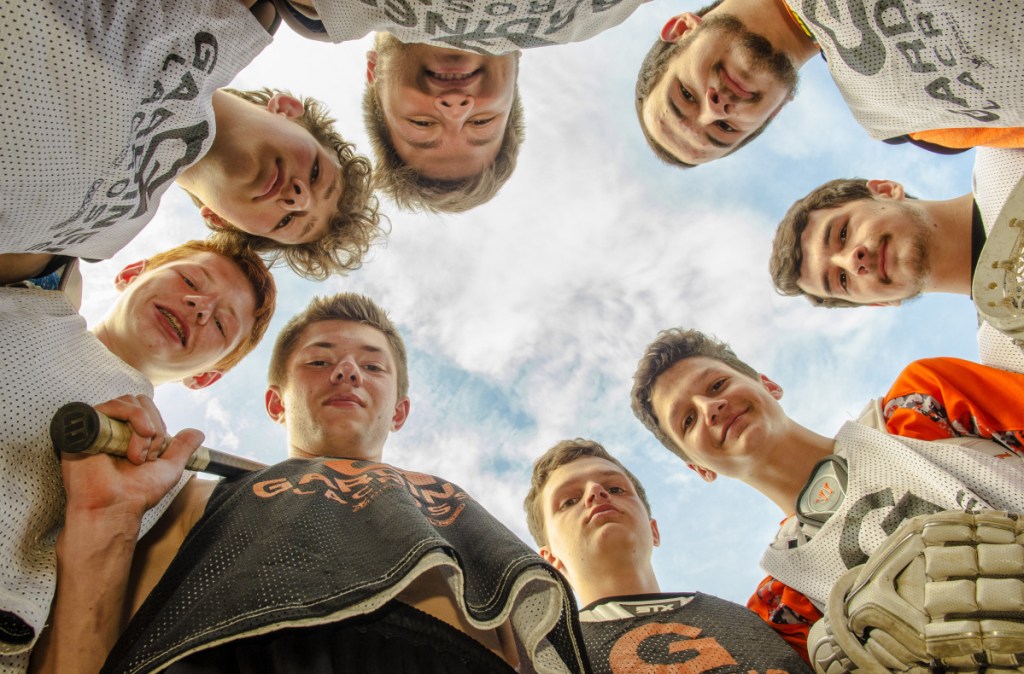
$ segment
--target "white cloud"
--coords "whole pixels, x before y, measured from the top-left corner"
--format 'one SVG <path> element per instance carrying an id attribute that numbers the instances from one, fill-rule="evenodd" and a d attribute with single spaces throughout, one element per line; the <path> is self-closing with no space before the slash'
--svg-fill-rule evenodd
<path id="1" fill-rule="evenodd" d="M 817 100 L 822 75 L 809 77 L 801 94 L 764 138 L 729 159 L 686 172 L 659 165 L 648 153 L 636 124 L 631 95 L 636 66 L 667 14 L 677 10 L 651 3 L 620 28 L 588 44 L 524 54 L 521 78 L 529 132 L 516 175 L 492 203 L 460 216 L 414 216 L 387 209 L 394 227 L 387 248 L 379 247 L 361 271 L 321 284 L 305 283 L 278 269 L 281 299 L 269 338 L 314 295 L 351 289 L 373 295 L 400 322 L 412 351 L 412 417 L 385 450 L 387 459 L 410 469 L 436 472 L 466 488 L 521 536 L 526 536 L 521 510 L 531 459 L 562 437 L 588 436 L 604 442 L 641 476 L 649 490 L 665 539 L 656 561 L 664 589 L 701 589 L 744 600 L 760 576 L 755 564 L 781 513 L 742 484 L 700 482 L 632 418 L 627 397 L 636 360 L 660 329 L 683 324 L 713 332 L 786 387 L 785 409 L 820 432 L 829 432 L 887 386 L 901 365 L 937 344 L 959 352 L 973 348 L 970 328 L 943 341 L 943 317 L 953 300 L 939 298 L 928 316 L 910 309 L 895 311 L 822 311 L 772 292 L 766 270 L 773 227 L 790 202 L 827 178 L 885 172 L 929 196 L 949 196 L 970 189 L 970 157 L 935 159 L 916 150 L 870 143 L 835 98 Z M 193 393 L 171 383 L 156 396 L 171 429 L 205 424 L 209 443 L 272 462 L 286 454 L 285 431 L 265 417 L 263 395 L 268 344 L 206 392 Z M 338 46 L 308 43 L 283 33 L 236 82 L 245 88 L 269 84 L 325 99 L 346 135 L 367 149 L 359 107 L 368 41 Z M 206 231 L 186 196 L 173 187 L 154 223 L 112 262 L 87 266 L 87 313 L 93 325 L 114 296 L 109 283 L 122 264 Z"/>

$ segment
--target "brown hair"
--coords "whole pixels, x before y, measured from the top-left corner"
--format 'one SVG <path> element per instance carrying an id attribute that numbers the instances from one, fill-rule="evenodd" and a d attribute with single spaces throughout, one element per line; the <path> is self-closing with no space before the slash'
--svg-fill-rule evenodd
<path id="1" fill-rule="evenodd" d="M 364 324 L 379 330 L 386 338 L 396 365 L 398 400 L 404 398 L 408 391 L 408 369 L 405 345 L 396 327 L 385 311 L 370 298 L 356 293 L 340 293 L 329 297 L 315 297 L 303 311 L 288 321 L 277 337 L 272 353 L 268 373 L 268 381 L 270 385 L 282 386 L 286 383 L 288 360 L 305 328 L 314 323 L 333 320 L 348 321 Z"/>
<path id="2" fill-rule="evenodd" d="M 807 226 L 810 214 L 816 210 L 835 208 L 852 201 L 874 198 L 865 179 L 836 179 L 823 184 L 792 205 L 779 224 L 774 238 L 769 267 L 771 277 L 777 293 L 788 296 L 804 295 L 814 306 L 833 307 L 854 307 L 862 305 L 845 299 L 830 297 L 820 297 L 806 293 L 798 285 L 803 258 L 801 239 Z"/>
<path id="3" fill-rule="evenodd" d="M 673 42 L 666 42 L 658 38 L 654 43 L 645 56 L 639 70 L 635 87 L 635 107 L 638 121 L 647 144 L 659 159 L 666 164 L 682 168 L 691 168 L 697 165 L 680 160 L 663 147 L 651 134 L 645 123 L 643 113 L 644 105 L 651 92 L 661 79 L 670 63 L 684 45 L 684 39 Z M 784 105 L 786 101 L 758 128 L 741 141 L 726 154 L 731 154 L 757 138 L 767 127 Z M 719 6 L 723 0 L 716 1 L 696 11 L 696 15 L 702 17 Z"/>
<path id="4" fill-rule="evenodd" d="M 679 361 L 695 357 L 704 357 L 718 360 L 742 374 L 759 381 L 759 376 L 756 370 L 740 359 L 726 343 L 693 329 L 674 328 L 661 331 L 656 338 L 646 349 L 638 364 L 631 393 L 631 406 L 635 415 L 643 424 L 667 448 L 685 460 L 689 460 L 685 454 L 660 426 L 651 401 L 653 390 L 659 377 Z"/>
<path id="5" fill-rule="evenodd" d="M 375 85 L 368 82 L 364 90 L 363 107 L 364 123 L 370 138 L 375 161 L 374 188 L 381 191 L 402 210 L 454 213 L 464 212 L 490 201 L 512 176 L 525 135 L 524 113 L 518 85 L 515 84 L 514 95 L 501 145 L 493 163 L 476 175 L 453 180 L 433 179 L 419 174 L 404 162 L 395 149 Z M 377 48 L 381 49 L 381 41 L 387 33 L 377 33 Z"/>
<path id="6" fill-rule="evenodd" d="M 361 267 L 363 257 L 373 242 L 385 234 L 387 221 L 379 212 L 379 203 L 372 190 L 372 170 L 368 158 L 355 153 L 355 145 L 345 141 L 335 129 L 335 122 L 324 105 L 314 98 L 306 97 L 302 99 L 304 111 L 295 121 L 308 131 L 323 147 L 335 153 L 340 163 L 343 185 L 336 210 L 324 235 L 318 240 L 299 244 L 289 245 L 245 232 L 234 227 L 218 228 L 206 223 L 221 237 L 234 240 L 263 255 L 272 264 L 282 260 L 298 275 L 313 280 L 323 280 L 335 273 L 343 274 Z M 267 88 L 245 91 L 226 88 L 222 90 L 264 108 L 277 93 L 291 95 L 286 91 Z M 202 206 L 202 202 L 190 193 L 195 204 Z"/>
<path id="7" fill-rule="evenodd" d="M 275 309 L 277 291 L 273 276 L 256 253 L 245 246 L 240 246 L 229 241 L 211 238 L 204 240 L 193 240 L 147 258 L 144 274 L 171 262 L 188 258 L 202 252 L 208 252 L 220 255 L 231 260 L 241 271 L 249 282 L 255 297 L 254 323 L 251 333 L 244 335 L 243 340 L 213 367 L 223 372 L 230 370 L 257 346 L 267 330 Z"/>
<path id="8" fill-rule="evenodd" d="M 548 544 L 541 500 L 542 491 L 551 474 L 558 468 L 583 457 L 594 457 L 606 460 L 621 469 L 635 487 L 637 494 L 650 516 L 651 508 L 644 487 L 632 473 L 597 442 L 581 438 L 570 440 L 564 440 L 549 449 L 535 461 L 532 472 L 531 486 L 523 505 L 527 518 L 527 523 L 531 534 L 540 547 Z"/>

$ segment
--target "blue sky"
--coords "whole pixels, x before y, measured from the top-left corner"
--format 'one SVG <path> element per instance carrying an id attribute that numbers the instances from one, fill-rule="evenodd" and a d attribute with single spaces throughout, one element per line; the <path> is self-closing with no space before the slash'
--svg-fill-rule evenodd
<path id="1" fill-rule="evenodd" d="M 582 436 L 600 441 L 639 476 L 649 491 L 663 539 L 654 562 L 664 591 L 697 589 L 743 602 L 761 577 L 757 562 L 783 513 L 747 486 L 724 479 L 707 486 L 656 442 L 629 412 L 628 393 L 636 360 L 660 329 L 676 326 L 697 327 L 729 341 L 741 356 L 784 387 L 783 405 L 793 418 L 828 435 L 886 389 L 904 365 L 917 358 L 942 354 L 977 359 L 974 311 L 966 296 L 929 296 L 900 309 L 824 310 L 773 293 L 766 266 L 775 224 L 792 201 L 825 180 L 842 176 L 897 179 L 920 198 L 948 198 L 970 191 L 973 153 L 948 158 L 874 142 L 853 121 L 818 58 L 802 70 L 799 96 L 759 140 L 732 157 L 687 172 L 661 165 L 644 145 L 633 111 L 632 93 L 636 67 L 667 17 L 694 5 L 654 1 L 639 9 L 625 24 L 583 44 L 529 51 L 521 59 L 520 84 L 526 109 L 527 137 L 516 174 L 492 203 L 460 216 L 414 216 L 383 205 L 393 224 L 389 243 L 376 248 L 360 271 L 319 284 L 301 281 L 282 268 L 274 271 L 282 294 L 270 337 L 314 295 L 352 290 L 369 294 L 390 311 L 410 345 L 411 418 L 385 447 L 386 461 L 443 476 L 460 484 L 531 545 L 521 510 L 533 458 L 562 438 Z M 191 392 L 174 383 L 160 387 L 156 399 L 172 431 L 190 425 L 205 430 L 209 445 L 271 462 L 286 458 L 286 437 L 262 409 L 270 338 L 246 361 L 207 391 Z M 368 151 L 359 108 L 369 40 L 336 46 L 305 42 L 282 28 L 276 40 L 235 82 L 239 88 L 274 86 L 322 99 L 338 117 L 340 131 Z M 154 222 L 112 261 L 86 266 L 85 316 L 95 325 L 114 297 L 113 276 L 122 265 L 206 232 L 195 209 L 178 187 L 170 189 Z"/>

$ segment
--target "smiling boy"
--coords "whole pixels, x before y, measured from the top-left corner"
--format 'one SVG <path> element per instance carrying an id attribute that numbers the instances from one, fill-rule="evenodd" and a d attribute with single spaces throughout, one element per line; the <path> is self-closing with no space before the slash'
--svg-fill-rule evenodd
<path id="1" fill-rule="evenodd" d="M 795 94 L 798 69 L 819 53 L 825 57 L 830 73 L 855 117 L 874 139 L 908 141 L 942 149 L 982 146 L 1017 147 L 1024 145 L 1024 106 L 1014 73 L 1023 55 L 1013 20 L 1024 8 L 1015 0 L 995 11 L 984 2 L 932 2 L 925 6 L 900 1 L 858 0 L 847 3 L 722 0 L 700 10 L 671 17 L 642 64 L 636 86 L 636 111 L 647 142 L 663 162 L 685 167 L 705 163 L 730 154 L 755 138 Z"/>
<path id="2" fill-rule="evenodd" d="M 272 37 L 244 3 L 197 0 L 170 5 L 152 0 L 120 6 L 98 0 L 88 3 L 54 0 L 44 3 L 14 3 L 1 28 L 5 49 L 2 64 L 19 75 L 8 80 L 8 99 L 0 125 L 0 252 L 5 284 L 45 272 L 55 255 L 95 259 L 110 258 L 150 221 L 168 187 L 191 171 L 186 188 L 207 201 L 206 219 L 265 252 L 268 258 L 283 258 L 299 273 L 315 279 L 358 266 L 371 241 L 379 235 L 377 205 L 369 186 L 370 164 L 341 139 L 323 108 L 310 98 L 302 101 L 280 93 L 230 92 L 221 89 L 268 44 Z"/>
<path id="3" fill-rule="evenodd" d="M 805 663 L 768 626 L 746 608 L 704 593 L 662 593 L 652 566 L 653 549 L 661 543 L 644 488 L 637 478 L 598 443 L 580 438 L 559 442 L 534 461 L 530 490 L 523 503 L 529 527 L 542 556 L 566 576 L 583 606 L 579 616 L 590 661 L 598 673 L 660 671 L 776 672 L 810 672 Z"/>
<path id="4" fill-rule="evenodd" d="M 909 198 L 902 184 L 888 180 L 839 179 L 827 182 L 793 204 L 778 226 L 769 267 L 776 290 L 785 295 L 806 297 L 813 305 L 825 307 L 854 307 L 870 305 L 897 305 L 920 294 L 930 292 L 948 292 L 971 296 L 973 280 L 986 239 L 1009 196 L 1024 176 L 1024 150 L 978 148 L 974 172 L 974 192 L 945 200 L 920 200 Z M 981 320 L 978 335 L 981 363 L 1024 373 L 1024 346 Z M 1014 255 L 1012 250 L 1001 251 L 1003 259 Z"/>
<path id="5" fill-rule="evenodd" d="M 845 423 L 834 438 L 825 437 L 792 420 L 779 405 L 783 388 L 739 359 L 728 346 L 695 330 L 664 330 L 648 348 L 637 366 L 632 395 L 633 412 L 661 443 L 710 484 L 720 475 L 738 479 L 763 493 L 787 516 L 761 563 L 770 575 L 747 604 L 770 621 L 787 620 L 788 640 L 799 648 L 810 623 L 818 619 L 837 577 L 865 560 L 905 518 L 946 510 L 973 511 L 988 509 L 1024 512 L 1024 497 L 1019 487 L 1024 477 L 1021 404 L 1024 399 L 1024 376 L 953 359 L 933 359 L 910 364 L 884 398 L 870 405 L 858 422 Z"/>
<path id="6" fill-rule="evenodd" d="M 125 267 L 114 280 L 121 296 L 91 333 L 62 292 L 20 288 L 0 288 L 0 357 L 5 375 L 0 383 L 0 406 L 6 411 L 0 434 L 0 466 L 7 481 L 0 520 L 5 533 L 0 550 L 0 672 L 24 672 L 32 645 L 42 628 L 54 593 L 55 569 L 53 530 L 60 523 L 64 505 L 59 469 L 48 433 L 50 420 L 61 405 L 77 400 L 99 405 L 109 413 L 129 405 L 150 405 L 154 386 L 176 380 L 195 390 L 210 386 L 257 346 L 273 315 L 276 293 L 272 276 L 254 252 L 196 240 Z M 170 502 L 170 497 L 146 514 L 139 533 L 146 531 Z M 162 437 L 162 428 L 143 420 L 141 432 Z M 143 444 L 135 441 L 130 449 L 134 460 L 144 461 Z"/>
<path id="7" fill-rule="evenodd" d="M 180 432 L 161 458 L 136 467 L 108 457 L 65 457 L 63 466 L 69 515 L 57 545 L 63 568 L 76 569 L 84 560 L 99 560 L 88 582 L 71 570 L 61 576 L 49 643 L 38 657 L 40 671 L 63 672 L 70 662 L 98 669 L 123 628 L 123 616 L 139 610 L 107 660 L 104 671 L 120 671 L 265 669 L 269 662 L 275 672 L 341 671 L 380 672 L 451 671 L 572 673 L 586 670 L 567 590 L 556 573 L 458 486 L 439 478 L 381 463 L 387 437 L 403 427 L 410 411 L 405 343 L 384 311 L 365 296 L 345 294 L 316 299 L 281 330 L 271 357 L 265 403 L 268 416 L 286 428 L 289 460 L 223 484 L 192 480 L 180 493 L 158 531 L 142 542 L 129 579 L 139 512 L 176 482 L 184 461 L 202 439 L 194 430 Z M 147 410 L 158 424 L 159 412 Z"/>

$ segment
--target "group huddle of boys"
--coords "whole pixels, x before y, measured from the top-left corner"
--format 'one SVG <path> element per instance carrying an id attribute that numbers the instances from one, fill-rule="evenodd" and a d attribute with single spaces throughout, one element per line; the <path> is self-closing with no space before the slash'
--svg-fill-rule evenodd
<path id="1" fill-rule="evenodd" d="M 845 655 L 833 587 L 866 564 L 914 516 L 947 512 L 1024 511 L 1024 354 L 1021 343 L 981 320 L 981 363 L 938 358 L 909 365 L 886 395 L 828 439 L 784 415 L 780 387 L 739 359 L 728 346 L 694 330 L 667 329 L 645 350 L 634 379 L 633 410 L 646 427 L 705 480 L 731 476 L 759 489 L 788 516 L 761 563 L 769 574 L 745 608 L 701 593 L 661 593 L 650 559 L 660 535 L 638 480 L 595 441 L 562 441 L 537 460 L 525 510 L 539 557 L 456 484 L 382 463 L 384 443 L 409 415 L 406 354 L 401 338 L 382 308 L 352 293 L 316 299 L 278 335 L 269 368 L 265 410 L 287 430 L 290 460 L 241 478 L 214 482 L 196 479 L 182 468 L 203 438 L 192 429 L 170 437 L 151 398 L 153 386 L 173 380 L 198 389 L 213 384 L 260 342 L 273 312 L 277 290 L 266 264 L 281 260 L 298 274 L 317 279 L 355 269 L 380 232 L 376 189 L 406 208 L 459 212 L 492 198 L 513 171 L 523 128 L 517 89 L 518 49 L 583 40 L 626 19 L 637 2 L 439 3 L 274 0 L 111 3 L 18 3 L 0 17 L 9 94 L 1 122 L 0 358 L 8 375 L 0 389 L 4 538 L 0 552 L 0 672 L 289 671 L 475 672 L 806 671 L 807 667 L 909 666 L 918 660 L 951 667 L 1018 666 L 1017 648 L 990 636 L 1016 634 L 1024 563 L 1000 567 L 1001 599 L 984 593 L 957 616 L 981 616 L 950 658 L 908 642 Z M 778 228 L 770 269 L 777 289 L 825 306 L 897 303 L 924 291 L 969 293 L 986 236 L 1024 172 L 1024 107 L 1014 66 L 1024 61 L 1018 29 L 1021 3 L 798 2 L 726 0 L 670 19 L 642 65 L 636 92 L 637 115 L 651 149 L 667 162 L 687 167 L 727 155 L 755 137 L 793 95 L 798 67 L 820 52 L 855 115 L 874 137 L 952 150 L 978 146 L 973 193 L 943 201 L 913 201 L 895 181 L 831 180 L 794 205 Z M 306 37 L 339 42 L 380 30 L 368 63 L 365 115 L 376 155 L 373 166 L 339 135 L 323 105 L 282 92 L 223 89 L 267 44 L 281 21 Z M 73 295 L 78 259 L 110 258 L 145 226 L 172 181 L 187 189 L 214 233 L 126 267 L 114 280 L 121 294 L 104 321 L 87 331 Z M 128 458 L 55 456 L 46 429 L 56 408 L 77 399 L 132 427 Z M 954 577 L 977 575 L 987 564 L 956 566 Z"/>

